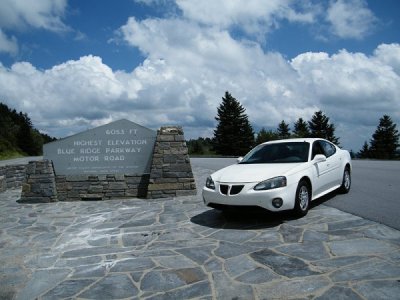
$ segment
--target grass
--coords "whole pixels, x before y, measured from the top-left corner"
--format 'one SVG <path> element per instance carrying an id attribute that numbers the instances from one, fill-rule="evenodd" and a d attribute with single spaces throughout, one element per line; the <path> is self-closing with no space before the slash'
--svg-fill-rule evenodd
<path id="1" fill-rule="evenodd" d="M 0 160 L 6 160 L 11 159 L 24 157 L 25 156 L 16 151 L 7 151 L 3 152 L 0 152 Z"/>

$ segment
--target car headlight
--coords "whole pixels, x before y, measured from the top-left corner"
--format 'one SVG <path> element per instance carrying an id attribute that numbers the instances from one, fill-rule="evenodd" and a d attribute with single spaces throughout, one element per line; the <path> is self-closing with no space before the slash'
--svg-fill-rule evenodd
<path id="1" fill-rule="evenodd" d="M 210 175 L 206 180 L 206 186 L 207 188 L 215 190 L 215 184 Z"/>
<path id="2" fill-rule="evenodd" d="M 258 191 L 261 190 L 268 190 L 283 187 L 287 185 L 287 181 L 286 177 L 282 176 L 280 176 L 278 177 L 272 178 L 259 183 L 254 187 L 254 190 Z"/>

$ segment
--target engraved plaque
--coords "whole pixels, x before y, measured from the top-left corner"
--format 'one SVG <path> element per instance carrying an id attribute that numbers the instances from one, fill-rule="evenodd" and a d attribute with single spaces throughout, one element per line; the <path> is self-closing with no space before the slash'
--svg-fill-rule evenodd
<path id="1" fill-rule="evenodd" d="M 141 175 L 150 173 L 151 161 L 157 132 L 124 119 L 123 119 L 53 142 L 44 145 L 43 149 L 44 155 L 44 159 L 52 160 L 53 162 L 56 175 L 101 174 L 116 174 Z"/>

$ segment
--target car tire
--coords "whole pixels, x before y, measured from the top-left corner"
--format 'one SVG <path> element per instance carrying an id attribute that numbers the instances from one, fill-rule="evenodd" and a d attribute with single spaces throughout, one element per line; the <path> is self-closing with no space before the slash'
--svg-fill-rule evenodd
<path id="1" fill-rule="evenodd" d="M 305 216 L 308 212 L 310 206 L 311 198 L 311 189 L 307 181 L 303 180 L 301 180 L 298 185 L 296 192 L 295 199 L 295 203 L 294 212 L 295 216 L 300 217 L 301 217 Z"/>
<path id="2" fill-rule="evenodd" d="M 350 191 L 351 185 L 351 174 L 350 169 L 347 165 L 343 173 L 342 185 L 341 186 L 339 189 L 340 192 L 344 194 L 348 193 Z"/>

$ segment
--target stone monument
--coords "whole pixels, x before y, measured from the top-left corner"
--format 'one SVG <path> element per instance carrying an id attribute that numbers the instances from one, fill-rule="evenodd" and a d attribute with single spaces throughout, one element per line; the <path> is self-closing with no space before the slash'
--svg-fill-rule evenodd
<path id="1" fill-rule="evenodd" d="M 192 172 L 182 128 L 174 126 L 163 127 L 157 132 L 127 120 L 120 120 L 44 145 L 44 161 L 30 162 L 27 168 L 27 178 L 23 186 L 20 202 L 43 202 L 89 200 L 101 200 L 127 198 L 131 197 L 148 198 L 171 197 L 196 194 L 196 188 Z"/>

